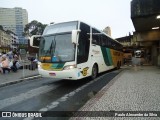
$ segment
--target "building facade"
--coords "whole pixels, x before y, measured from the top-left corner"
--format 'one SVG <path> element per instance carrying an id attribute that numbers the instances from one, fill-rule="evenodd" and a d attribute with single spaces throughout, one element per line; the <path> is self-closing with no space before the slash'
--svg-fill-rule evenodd
<path id="1" fill-rule="evenodd" d="M 160 1 L 158 0 L 132 0 L 131 3 L 131 17 L 135 30 L 136 30 L 134 34 L 135 38 L 135 39 L 140 47 L 145 49 L 146 53 L 150 56 L 151 62 L 153 65 L 157 65 L 160 66 L 160 6 Z"/>
<path id="2" fill-rule="evenodd" d="M 19 40 L 17 35 L 11 31 L 8 30 L 6 31 L 2 29 L 0 29 L 0 53 L 3 52 L 8 52 L 10 50 L 18 49 Z"/>
<path id="3" fill-rule="evenodd" d="M 103 31 L 104 32 L 110 36 L 111 36 L 111 29 L 108 25 Z"/>
<path id="4" fill-rule="evenodd" d="M 25 38 L 22 34 L 24 30 L 25 25 L 28 24 L 28 14 L 26 10 L 18 7 L 14 7 L 16 8 L 0 8 L 0 25 L 2 25 L 5 30 L 9 30 L 13 32 L 18 36 L 19 42 L 21 44 L 27 44 L 27 40 Z"/>
<path id="5" fill-rule="evenodd" d="M 10 47 L 12 50 L 17 49 L 18 49 L 19 41 L 18 36 L 14 33 L 11 31 L 7 31 L 8 35 L 11 36 L 10 39 L 11 43 L 10 41 Z"/>
<path id="6" fill-rule="evenodd" d="M 2 30 L 0 30 L 0 54 L 1 52 L 5 52 L 9 51 L 11 43 L 11 37 L 6 31 Z"/>

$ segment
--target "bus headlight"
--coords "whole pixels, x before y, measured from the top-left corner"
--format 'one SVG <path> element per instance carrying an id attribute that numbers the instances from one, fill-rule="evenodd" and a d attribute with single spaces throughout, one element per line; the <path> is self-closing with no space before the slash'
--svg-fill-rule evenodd
<path id="1" fill-rule="evenodd" d="M 64 67 L 63 70 L 68 70 L 78 67 L 75 65 L 68 65 Z"/>
<path id="2" fill-rule="evenodd" d="M 42 63 L 38 62 L 38 68 L 41 68 L 41 64 Z"/>

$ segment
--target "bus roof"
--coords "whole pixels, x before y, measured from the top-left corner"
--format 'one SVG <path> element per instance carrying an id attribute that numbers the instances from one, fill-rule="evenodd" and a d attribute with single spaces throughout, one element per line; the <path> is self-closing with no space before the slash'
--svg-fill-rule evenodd
<path id="1" fill-rule="evenodd" d="M 105 35 L 113 40 L 118 43 L 122 45 L 121 43 L 107 34 L 101 30 L 100 30 L 93 26 L 85 22 L 78 20 L 74 20 L 72 21 L 68 21 L 60 22 L 48 25 L 48 27 L 51 26 L 59 24 L 64 23 L 77 22 L 78 24 L 82 23 L 86 24 L 91 27 L 95 29 Z"/>

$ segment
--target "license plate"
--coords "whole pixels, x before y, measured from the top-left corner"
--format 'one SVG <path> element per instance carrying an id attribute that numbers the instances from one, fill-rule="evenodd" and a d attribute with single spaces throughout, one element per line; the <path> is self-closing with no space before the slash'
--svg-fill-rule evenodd
<path id="1" fill-rule="evenodd" d="M 50 76 L 56 76 L 56 73 L 49 73 Z"/>

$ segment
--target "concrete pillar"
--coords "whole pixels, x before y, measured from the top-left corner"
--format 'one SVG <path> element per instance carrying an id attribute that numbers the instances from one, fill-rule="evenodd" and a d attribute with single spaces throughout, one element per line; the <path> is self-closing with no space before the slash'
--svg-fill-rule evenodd
<path id="1" fill-rule="evenodd" d="M 160 68 L 160 39 L 159 41 L 158 52 L 159 52 L 158 55 L 158 65 Z"/>
<path id="2" fill-rule="evenodd" d="M 160 54 L 160 39 L 159 42 L 159 47 L 158 45 L 159 52 L 159 56 Z"/>
<path id="3" fill-rule="evenodd" d="M 151 49 L 151 53 L 152 65 L 156 65 L 155 66 L 159 63 L 156 62 L 158 62 L 158 58 L 157 45 L 154 44 Z"/>

